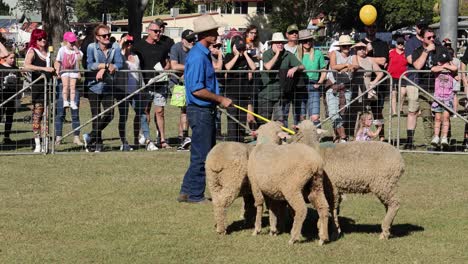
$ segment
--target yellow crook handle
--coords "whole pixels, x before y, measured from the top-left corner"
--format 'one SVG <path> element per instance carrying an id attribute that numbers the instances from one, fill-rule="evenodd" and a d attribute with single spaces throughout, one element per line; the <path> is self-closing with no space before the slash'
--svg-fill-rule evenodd
<path id="1" fill-rule="evenodd" d="M 268 119 L 249 110 L 235 104 L 233 104 L 233 106 L 247 113 L 251 114 L 256 117 L 266 122 L 270 122 L 272 121 Z M 282 129 L 287 132 L 293 135 L 296 133 L 294 131 L 283 126 L 281 126 Z"/>

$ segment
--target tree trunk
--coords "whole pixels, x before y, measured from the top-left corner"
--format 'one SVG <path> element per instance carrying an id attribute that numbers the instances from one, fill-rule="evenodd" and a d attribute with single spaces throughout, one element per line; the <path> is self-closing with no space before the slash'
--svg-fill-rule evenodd
<path id="1" fill-rule="evenodd" d="M 128 3 L 128 29 L 129 35 L 133 36 L 135 40 L 139 40 L 141 39 L 142 27 L 142 21 L 145 10 L 148 3 L 148 0 L 129 0 Z"/>
<path id="2" fill-rule="evenodd" d="M 62 40 L 64 32 L 69 30 L 67 13 L 66 6 L 66 0 L 41 0 L 43 29 L 47 32 L 48 36 L 48 41 L 49 45 L 53 46 L 52 60 L 54 60 L 57 52 L 61 45 Z"/>

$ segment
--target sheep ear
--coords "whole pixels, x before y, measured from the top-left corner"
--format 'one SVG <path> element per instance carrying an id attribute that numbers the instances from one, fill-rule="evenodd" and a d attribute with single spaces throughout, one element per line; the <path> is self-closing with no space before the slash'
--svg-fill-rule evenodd
<path id="1" fill-rule="evenodd" d="M 318 129 L 317 128 L 317 133 L 320 135 L 328 133 L 328 130 Z"/>
<path id="2" fill-rule="evenodd" d="M 278 132 L 277 135 L 279 138 L 284 139 L 290 139 L 291 137 L 288 133 L 281 131 L 282 132 Z"/>

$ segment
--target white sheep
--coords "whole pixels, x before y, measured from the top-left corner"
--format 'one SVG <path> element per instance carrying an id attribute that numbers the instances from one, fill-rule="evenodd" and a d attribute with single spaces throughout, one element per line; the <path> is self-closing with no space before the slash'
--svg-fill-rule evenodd
<path id="1" fill-rule="evenodd" d="M 205 165 L 207 180 L 207 184 L 211 194 L 214 212 L 214 216 L 216 225 L 216 231 L 221 234 L 226 234 L 226 229 L 225 225 L 226 217 L 226 210 L 238 196 L 244 196 L 244 219 L 247 220 L 254 218 L 254 210 L 251 191 L 247 176 L 248 155 L 255 145 L 234 142 L 223 142 L 216 145 L 208 154 Z"/>
<path id="2" fill-rule="evenodd" d="M 381 142 L 349 142 L 345 144 L 330 145 L 329 147 L 320 147 L 320 154 L 324 162 L 324 185 L 326 190 L 329 189 L 327 196 L 332 198 L 328 201 L 333 211 L 333 216 L 338 236 L 341 232 L 338 220 L 338 215 L 341 198 L 342 193 L 373 193 L 384 205 L 386 210 L 386 214 L 381 225 L 383 231 L 380 235 L 380 239 L 388 239 L 390 235 L 390 228 L 393 221 L 399 208 L 399 200 L 396 194 L 397 183 L 404 172 L 404 161 L 399 151 L 389 144 Z M 317 148 L 318 139 L 319 137 L 314 125 L 309 121 L 305 121 L 299 125 L 299 132 L 293 137 L 293 141 L 307 142 L 310 146 Z"/>
<path id="3" fill-rule="evenodd" d="M 279 145 L 281 139 L 277 135 L 281 133 L 281 128 L 277 123 L 271 122 L 260 127 L 257 132 L 257 144 L 249 156 L 248 165 L 248 176 L 251 186 L 257 210 L 255 225 L 254 235 L 258 234 L 261 230 L 261 220 L 265 199 L 264 195 L 273 200 L 270 209 L 270 219 L 274 223 L 270 222 L 271 234 L 277 233 L 276 224 L 276 216 L 277 212 L 274 200 L 286 200 L 295 213 L 291 236 L 289 243 L 292 244 L 299 240 L 301 229 L 307 213 L 307 209 L 302 192 L 307 184 L 311 184 L 311 189 L 308 197 L 313 203 L 319 214 L 319 219 L 318 224 L 320 243 L 321 244 L 328 240 L 328 204 L 324 194 L 322 177 L 323 169 L 323 161 L 318 152 L 312 148 L 304 144 L 299 144 Z"/>

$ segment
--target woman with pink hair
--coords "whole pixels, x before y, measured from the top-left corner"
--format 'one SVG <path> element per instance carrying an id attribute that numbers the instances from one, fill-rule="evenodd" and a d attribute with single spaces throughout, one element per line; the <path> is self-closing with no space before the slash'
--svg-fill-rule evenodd
<path id="1" fill-rule="evenodd" d="M 47 50 L 47 35 L 45 31 L 41 29 L 33 29 L 30 40 L 24 63 L 24 68 L 32 71 L 32 78 L 33 82 L 45 72 L 47 78 L 51 78 L 51 74 L 55 72 L 55 68 L 51 67 L 50 56 Z M 33 123 L 32 125 L 35 143 L 35 148 L 34 152 L 40 152 L 42 151 L 40 139 L 41 131 L 41 124 L 44 111 L 44 103 L 46 79 L 42 79 L 35 83 L 32 87 L 32 103 L 33 107 L 32 112 L 32 119 Z"/>

